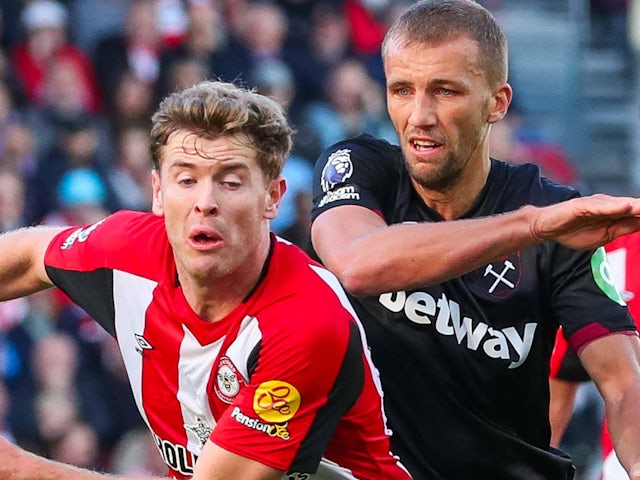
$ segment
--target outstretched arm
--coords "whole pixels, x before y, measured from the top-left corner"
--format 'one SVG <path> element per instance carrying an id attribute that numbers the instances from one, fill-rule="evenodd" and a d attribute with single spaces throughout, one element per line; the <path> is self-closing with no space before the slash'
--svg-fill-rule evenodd
<path id="1" fill-rule="evenodd" d="M 115 476 L 92 471 L 49 460 L 30 453 L 12 444 L 0 436 L 0 478 L 4 480 L 106 480 L 110 479 L 133 480 L 133 477 Z M 249 480 L 278 480 L 282 478 L 284 472 L 268 467 L 258 462 L 232 453 L 221 448 L 209 441 L 205 446 L 195 465 L 193 480 L 234 480 L 238 479 Z M 167 480 L 167 477 L 147 477 L 146 480 Z"/>
<path id="2" fill-rule="evenodd" d="M 546 240 L 553 240 L 571 248 L 584 249 L 600 246 L 621 235 L 640 230 L 640 199 L 597 194 L 592 196 L 573 199 L 546 207 L 527 206 L 510 213 L 482 218 L 433 223 L 387 225 L 381 217 L 367 208 L 351 205 L 335 207 L 319 215 L 312 224 L 312 239 L 315 250 L 327 267 L 335 273 L 349 292 L 356 295 L 372 295 L 435 283 L 459 276 L 505 255 Z"/>
<path id="3" fill-rule="evenodd" d="M 0 436 L 0 478 L 4 480 L 61 480 L 65 479 L 74 480 L 105 480 L 116 477 L 75 467 L 43 458 L 28 452 L 12 444 Z M 119 477 L 123 480 L 133 480 L 133 478 Z M 146 480 L 161 480 L 158 478 L 149 478 Z"/>
<path id="4" fill-rule="evenodd" d="M 0 235 L 0 301 L 6 300 L 23 296 L 39 291 L 51 286 L 51 282 L 46 273 L 44 265 L 44 255 L 49 244 L 56 234 L 64 229 L 59 227 L 28 227 Z"/>
<path id="5" fill-rule="evenodd" d="M 594 381 L 605 402 L 607 424 L 617 456 L 632 480 L 640 480 L 640 411 L 638 407 L 640 403 L 640 341 L 637 336 L 621 334 L 612 334 L 595 340 L 585 346 L 579 355 L 582 363 Z"/>

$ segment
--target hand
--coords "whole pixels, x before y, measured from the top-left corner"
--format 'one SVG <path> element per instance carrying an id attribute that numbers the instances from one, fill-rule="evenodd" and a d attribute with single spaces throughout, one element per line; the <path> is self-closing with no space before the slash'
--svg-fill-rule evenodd
<path id="1" fill-rule="evenodd" d="M 597 247 L 610 242 L 620 236 L 640 230 L 640 200 L 632 197 L 618 197 L 600 194 L 573 199 L 557 204 L 541 208 L 536 213 L 537 217 L 532 222 L 532 235 L 539 240 L 553 240 L 568 247 L 578 249 L 588 249 Z"/>

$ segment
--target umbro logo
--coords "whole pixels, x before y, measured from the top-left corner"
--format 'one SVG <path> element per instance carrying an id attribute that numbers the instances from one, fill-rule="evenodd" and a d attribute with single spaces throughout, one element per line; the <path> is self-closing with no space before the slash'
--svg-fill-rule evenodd
<path id="1" fill-rule="evenodd" d="M 144 355 L 144 351 L 147 350 L 151 350 L 154 348 L 153 347 L 143 336 L 138 334 L 134 334 L 134 335 L 136 342 L 136 347 L 135 345 L 136 350 L 140 355 Z"/>

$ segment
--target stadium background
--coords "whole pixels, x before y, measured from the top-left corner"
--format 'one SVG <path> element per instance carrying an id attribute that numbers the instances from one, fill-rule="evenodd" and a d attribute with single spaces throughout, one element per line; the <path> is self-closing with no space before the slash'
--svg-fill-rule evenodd
<path id="1" fill-rule="evenodd" d="M 384 84 L 378 49 L 387 26 L 411 2 L 404 0 L 283 0 L 271 2 L 244 0 L 0 0 L 0 231 L 37 223 L 58 224 L 91 223 L 117 208 L 145 210 L 150 206 L 149 158 L 146 145 L 150 114 L 164 94 L 210 77 L 238 81 L 274 97 L 285 106 L 297 131 L 295 148 L 284 169 L 290 188 L 274 230 L 307 248 L 312 164 L 321 149 L 337 140 L 364 131 L 396 142 L 384 108 Z M 640 50 L 640 0 L 487 0 L 479 2 L 494 12 L 510 41 L 510 82 L 516 91 L 511 112 L 492 132 L 492 155 L 515 162 L 534 161 L 552 178 L 578 186 L 584 193 L 634 194 L 640 191 L 638 54 Z M 52 290 L 24 299 L 0 303 L 0 433 L 33 451 L 77 465 L 132 475 L 165 472 L 133 404 L 116 345 L 95 323 L 57 291 Z M 579 465 L 579 480 L 597 479 L 599 419 L 603 409 L 592 387 L 586 385 L 580 390 L 575 415 L 563 444 Z"/>

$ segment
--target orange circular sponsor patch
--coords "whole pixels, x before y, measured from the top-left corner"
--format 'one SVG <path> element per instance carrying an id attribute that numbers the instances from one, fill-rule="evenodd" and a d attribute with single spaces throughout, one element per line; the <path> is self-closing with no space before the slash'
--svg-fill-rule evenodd
<path id="1" fill-rule="evenodd" d="M 260 418 L 271 423 L 280 423 L 285 422 L 291 419 L 299 409 L 301 401 L 301 397 L 299 391 L 292 385 L 284 381 L 272 380 L 260 384 L 255 391 L 253 402 L 253 408 Z"/>

